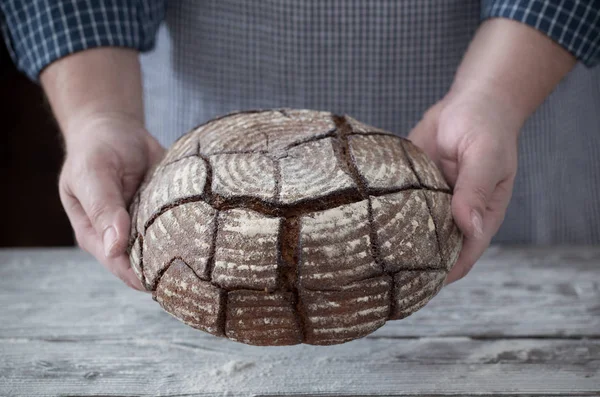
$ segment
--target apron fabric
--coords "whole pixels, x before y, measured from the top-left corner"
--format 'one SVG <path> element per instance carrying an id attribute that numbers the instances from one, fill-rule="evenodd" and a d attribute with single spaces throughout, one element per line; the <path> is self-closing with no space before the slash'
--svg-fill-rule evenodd
<path id="1" fill-rule="evenodd" d="M 155 50 L 141 56 L 147 127 L 165 147 L 193 127 L 214 117 L 236 110 L 285 107 L 315 109 L 350 115 L 369 124 L 406 136 L 427 109 L 446 93 L 468 44 L 480 22 L 480 2 L 471 0 L 383 0 L 372 2 L 360 0 L 267 0 L 252 2 L 244 0 L 180 1 L 168 1 L 167 20 L 159 31 Z M 512 198 L 503 225 L 492 242 L 518 244 L 600 244 L 600 68 L 589 69 L 579 64 L 564 80 L 525 125 L 519 144 L 519 167 Z"/>

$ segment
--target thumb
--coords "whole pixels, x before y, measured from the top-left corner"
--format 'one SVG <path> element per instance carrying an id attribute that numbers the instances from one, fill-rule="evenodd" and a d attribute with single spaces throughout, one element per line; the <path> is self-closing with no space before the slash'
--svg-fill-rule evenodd
<path id="1" fill-rule="evenodd" d="M 93 227 L 102 242 L 104 253 L 107 258 L 119 256 L 124 253 L 127 243 L 130 219 L 125 205 L 122 186 L 115 172 L 105 169 L 98 169 L 89 174 L 85 175 L 85 180 L 79 182 L 74 191 Z"/>
<path id="2" fill-rule="evenodd" d="M 502 176 L 502 170 L 494 156 L 489 155 L 492 151 L 471 147 L 462 157 L 459 164 L 457 178 L 453 193 L 452 210 L 454 218 L 458 226 L 467 238 L 479 240 L 484 237 L 486 228 L 485 221 L 486 209 L 494 191 Z"/>
<path id="3" fill-rule="evenodd" d="M 441 106 L 438 104 L 428 110 L 423 117 L 413 128 L 410 132 L 407 137 L 410 141 L 426 153 L 428 157 L 434 161 L 439 167 L 438 158 L 438 153 L 436 145 L 436 137 L 438 126 L 438 120 Z"/>

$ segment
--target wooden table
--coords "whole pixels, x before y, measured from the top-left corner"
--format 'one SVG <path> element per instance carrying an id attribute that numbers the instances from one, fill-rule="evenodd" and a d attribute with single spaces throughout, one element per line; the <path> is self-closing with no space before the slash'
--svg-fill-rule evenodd
<path id="1" fill-rule="evenodd" d="M 406 320 L 391 322 L 364 339 L 329 347 L 303 346 L 261 348 L 241 344 L 193 330 L 168 315 L 146 294 L 130 290 L 115 279 L 89 256 L 75 249 L 0 250 L 0 396 L 112 396 L 278 395 L 287 394 L 316 395 L 379 395 L 428 396 L 463 395 L 600 396 L 600 247 L 536 249 L 492 247 L 467 278 L 446 288 L 427 306 Z"/>

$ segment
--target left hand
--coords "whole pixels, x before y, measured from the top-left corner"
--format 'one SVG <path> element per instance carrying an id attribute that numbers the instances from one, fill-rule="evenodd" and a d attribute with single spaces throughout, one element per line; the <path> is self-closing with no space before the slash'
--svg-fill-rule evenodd
<path id="1" fill-rule="evenodd" d="M 427 111 L 423 118 L 410 133 L 409 139 L 425 151 L 430 158 L 438 165 L 449 184 L 454 187 L 452 202 L 452 213 L 457 225 L 464 235 L 463 247 L 457 262 L 447 277 L 446 283 L 451 283 L 465 276 L 483 253 L 502 223 L 512 192 L 517 166 L 517 139 L 521 123 L 491 97 L 484 98 L 476 93 L 462 93 L 455 95 L 450 95 Z"/>
<path id="2" fill-rule="evenodd" d="M 426 152 L 438 165 L 450 185 L 454 187 L 452 211 L 455 222 L 464 235 L 463 248 L 457 261 L 446 280 L 447 284 L 465 276 L 487 247 L 502 223 L 512 192 L 517 165 L 517 142 L 520 129 L 528 118 L 577 62 L 574 56 L 541 32 L 520 22 L 502 18 L 491 18 L 482 24 L 471 42 L 458 70 L 448 94 L 438 103 L 431 107 L 408 137 Z"/>

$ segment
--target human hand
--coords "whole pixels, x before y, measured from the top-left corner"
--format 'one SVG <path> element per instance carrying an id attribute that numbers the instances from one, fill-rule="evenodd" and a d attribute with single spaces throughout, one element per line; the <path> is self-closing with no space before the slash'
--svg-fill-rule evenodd
<path id="1" fill-rule="evenodd" d="M 66 148 L 66 157 L 59 180 L 59 191 L 61 199 L 75 233 L 78 244 L 97 258 L 105 267 L 131 287 L 144 290 L 130 266 L 130 262 L 125 253 L 130 231 L 130 218 L 126 208 L 148 169 L 161 158 L 164 150 L 160 145 L 144 128 L 141 74 L 137 51 L 128 48 L 114 47 L 98 47 L 72 53 L 49 64 L 40 74 L 40 81 L 62 132 Z"/>
<path id="2" fill-rule="evenodd" d="M 453 186 L 452 212 L 455 222 L 464 235 L 463 248 L 456 263 L 446 279 L 447 284 L 465 276 L 487 247 L 502 223 L 512 192 L 517 165 L 517 141 L 520 130 L 528 118 L 576 63 L 574 56 L 542 33 L 522 23 L 502 18 L 494 18 L 485 21 L 479 28 L 462 61 L 448 94 L 430 109 L 409 135 L 409 139 L 424 150 L 440 168 L 449 184 Z"/>
<path id="3" fill-rule="evenodd" d="M 452 213 L 457 225 L 464 235 L 463 248 L 456 263 L 445 281 L 451 283 L 465 276 L 485 250 L 502 223 L 512 192 L 517 165 L 517 140 L 520 128 L 520 121 L 505 110 L 490 97 L 483 98 L 473 94 L 449 96 L 429 109 L 423 118 L 409 134 L 409 139 L 425 151 L 441 170 L 448 183 L 454 187 L 452 202 Z"/>
<path id="4" fill-rule="evenodd" d="M 129 286 L 139 290 L 145 290 L 133 271 L 128 257 L 125 253 L 129 237 L 130 219 L 127 207 L 148 169 L 162 158 L 164 149 L 145 129 L 139 121 L 126 115 L 108 114 L 89 117 L 69 127 L 76 129 L 76 133 L 65 133 L 65 141 L 67 154 L 59 179 L 59 191 L 61 200 L 74 230 L 79 246 L 96 257 L 105 267 Z"/>

